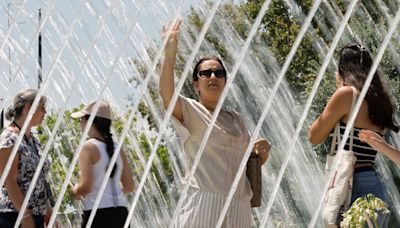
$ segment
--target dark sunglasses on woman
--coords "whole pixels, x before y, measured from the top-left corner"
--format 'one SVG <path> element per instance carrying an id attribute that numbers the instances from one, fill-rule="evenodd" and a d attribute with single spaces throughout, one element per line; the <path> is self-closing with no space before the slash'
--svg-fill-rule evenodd
<path id="1" fill-rule="evenodd" d="M 223 69 L 213 70 L 207 69 L 209 70 L 203 70 L 198 72 L 199 77 L 208 78 L 210 78 L 212 74 L 213 72 L 215 76 L 217 78 L 225 78 L 226 76 L 226 71 Z"/>

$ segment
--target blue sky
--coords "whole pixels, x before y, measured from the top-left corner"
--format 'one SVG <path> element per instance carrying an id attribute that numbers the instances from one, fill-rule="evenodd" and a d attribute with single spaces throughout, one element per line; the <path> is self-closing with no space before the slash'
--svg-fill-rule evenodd
<path id="1" fill-rule="evenodd" d="M 162 25 L 175 17 L 180 9 L 183 13 L 188 11 L 189 7 L 194 4 L 199 4 L 200 0 L 190 0 L 186 1 L 178 0 L 159 1 L 155 0 L 127 1 L 114 0 L 96 1 L 89 1 L 84 4 L 80 1 L 43 1 L 29 0 L 24 5 L 22 1 L 3 1 L 0 6 L 0 42 L 5 44 L 0 51 L 0 97 L 5 97 L 10 90 L 12 95 L 23 88 L 37 87 L 37 53 L 38 45 L 36 33 L 38 26 L 38 9 L 42 8 L 42 19 L 47 18 L 42 30 L 43 62 L 43 75 L 48 78 L 46 94 L 49 98 L 49 109 L 56 109 L 61 106 L 74 107 L 80 104 L 97 98 L 106 78 L 111 77 L 104 97 L 115 103 L 116 108 L 124 108 L 127 103 L 125 97 L 129 94 L 134 93 L 135 84 L 130 85 L 126 82 L 133 76 L 137 74 L 134 69 L 127 64 L 130 58 L 139 56 L 147 65 L 152 61 L 145 56 L 145 48 L 149 46 L 160 46 L 160 32 Z M 5 42 L 4 37 L 9 27 L 11 27 L 10 42 Z M 133 28 L 125 45 L 121 48 L 129 28 Z M 71 101 L 66 104 L 66 97 L 72 91 Z M 16 81 L 11 89 L 10 79 L 15 77 Z M 115 59 L 119 60 L 116 65 L 112 68 Z M 76 79 L 77 81 L 71 90 L 72 83 Z M 79 21 L 77 20 L 79 12 L 81 12 Z M 51 4 L 55 4 L 51 10 Z M 9 19 L 11 26 L 7 24 Z"/>

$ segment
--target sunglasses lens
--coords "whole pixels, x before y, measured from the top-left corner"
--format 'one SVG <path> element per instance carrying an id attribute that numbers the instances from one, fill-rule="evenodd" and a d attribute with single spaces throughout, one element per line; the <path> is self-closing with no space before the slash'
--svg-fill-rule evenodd
<path id="1" fill-rule="evenodd" d="M 212 71 L 210 70 L 201 70 L 203 71 L 199 71 L 199 75 L 202 77 L 206 77 L 207 78 L 211 77 Z"/>
<path id="2" fill-rule="evenodd" d="M 216 70 L 214 73 L 217 78 L 221 78 L 225 77 L 226 73 L 224 69 L 223 71 L 222 69 L 220 70 Z"/>

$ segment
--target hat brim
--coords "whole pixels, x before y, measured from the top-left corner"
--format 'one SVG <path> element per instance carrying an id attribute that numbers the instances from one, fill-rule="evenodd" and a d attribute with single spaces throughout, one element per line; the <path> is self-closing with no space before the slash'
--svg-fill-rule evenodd
<path id="1" fill-rule="evenodd" d="M 80 118 L 85 116 L 89 114 L 86 113 L 81 111 L 76 111 L 78 112 L 71 113 L 70 117 L 71 116 L 73 118 Z"/>

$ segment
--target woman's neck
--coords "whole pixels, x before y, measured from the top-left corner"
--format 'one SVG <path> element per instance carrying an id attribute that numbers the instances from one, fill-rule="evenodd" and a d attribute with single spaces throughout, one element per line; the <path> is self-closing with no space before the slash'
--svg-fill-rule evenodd
<path id="1" fill-rule="evenodd" d="M 94 131 L 89 132 L 89 136 L 90 138 L 94 138 L 104 142 L 105 141 L 105 137 L 102 135 L 97 131 L 93 130 Z"/>
<path id="2" fill-rule="evenodd" d="M 210 100 L 205 98 L 201 98 L 201 96 L 199 100 L 202 105 L 206 107 L 209 111 L 213 112 L 215 109 L 218 103 L 218 100 L 214 101 L 216 100 Z"/>
<path id="3" fill-rule="evenodd" d="M 20 119 L 15 119 L 13 122 L 14 125 L 20 130 L 21 130 L 24 124 L 25 120 L 26 119 L 18 118 Z M 31 135 L 31 129 L 32 127 L 29 123 L 27 127 L 27 128 L 24 134 L 26 135 L 24 136 L 30 137 Z"/>

